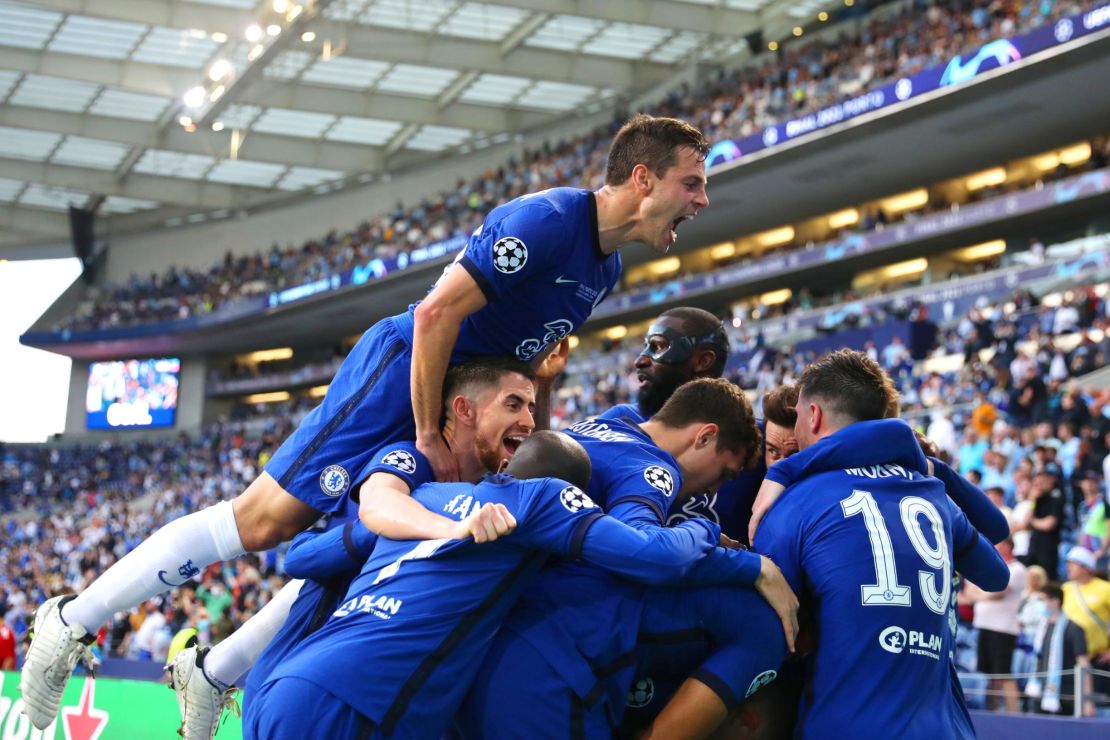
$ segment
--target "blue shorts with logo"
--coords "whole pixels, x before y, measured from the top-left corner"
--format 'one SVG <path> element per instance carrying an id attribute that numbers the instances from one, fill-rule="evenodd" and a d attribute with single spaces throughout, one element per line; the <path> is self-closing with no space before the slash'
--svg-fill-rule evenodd
<path id="1" fill-rule="evenodd" d="M 410 390 L 411 346 L 397 329 L 393 318 L 385 318 L 365 333 L 342 364 L 320 405 L 309 413 L 275 453 L 265 468 L 284 490 L 323 513 L 333 513 L 341 508 L 354 479 L 381 446 L 393 440 L 413 440 L 415 436 Z"/>

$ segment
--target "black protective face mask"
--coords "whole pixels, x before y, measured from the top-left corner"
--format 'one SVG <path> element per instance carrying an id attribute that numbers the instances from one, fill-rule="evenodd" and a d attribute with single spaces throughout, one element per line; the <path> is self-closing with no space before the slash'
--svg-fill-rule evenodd
<path id="1" fill-rule="evenodd" d="M 722 341 L 722 337 L 716 332 L 702 336 L 688 336 L 673 328 L 659 324 L 653 324 L 649 329 L 645 338 L 645 346 L 640 355 L 662 364 L 675 365 L 684 363 L 692 357 L 696 348 L 700 345 L 711 345 L 718 353 L 727 354 L 727 350 Z M 667 349 L 652 351 L 649 342 L 652 336 L 660 336 L 668 340 Z"/>

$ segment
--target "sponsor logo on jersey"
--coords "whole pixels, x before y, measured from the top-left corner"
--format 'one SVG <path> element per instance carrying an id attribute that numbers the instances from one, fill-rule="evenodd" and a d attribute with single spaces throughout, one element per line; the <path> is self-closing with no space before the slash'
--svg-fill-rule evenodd
<path id="1" fill-rule="evenodd" d="M 568 486 L 561 490 L 559 496 L 560 501 L 565 508 L 572 513 L 576 513 L 582 510 L 590 508 L 596 508 L 596 504 L 580 489 L 575 486 Z"/>
<path id="2" fill-rule="evenodd" d="M 680 510 L 670 515 L 666 522 L 666 526 L 673 526 L 684 521 L 695 518 L 702 518 L 720 524 L 720 518 L 716 508 L 718 493 L 697 495 L 681 503 Z"/>
<path id="3" fill-rule="evenodd" d="M 319 479 L 319 484 L 322 491 L 328 496 L 337 497 L 343 494 L 348 488 L 350 481 L 349 473 L 340 465 L 330 465 L 321 472 Z"/>
<path id="4" fill-rule="evenodd" d="M 528 258 L 527 248 L 523 241 L 514 237 L 502 237 L 493 246 L 493 262 L 496 270 L 505 274 L 512 274 L 517 272 L 525 266 Z"/>
<path id="5" fill-rule="evenodd" d="M 751 683 L 746 691 L 745 698 L 751 696 L 760 689 L 774 681 L 777 676 L 777 670 L 767 670 L 756 676 Z"/>
<path id="6" fill-rule="evenodd" d="M 520 360 L 529 361 L 550 345 L 560 341 L 572 332 L 575 325 L 568 319 L 557 319 L 544 324 L 544 328 L 547 330 L 542 338 L 529 338 L 522 341 L 515 349 L 515 353 Z"/>
<path id="7" fill-rule="evenodd" d="M 674 487 L 673 479 L 669 471 L 659 466 L 650 466 L 644 470 L 644 478 L 647 483 L 661 492 L 668 497 L 672 495 Z"/>
<path id="8" fill-rule="evenodd" d="M 905 652 L 910 654 L 923 656 L 939 660 L 942 643 L 941 638 L 937 635 L 914 630 L 906 630 L 896 625 L 892 625 L 884 629 L 880 634 L 878 639 L 881 648 L 893 654 L 901 654 Z"/>
<path id="9" fill-rule="evenodd" d="M 416 470 L 416 461 L 412 454 L 404 450 L 395 450 L 386 454 L 382 459 L 382 464 L 390 466 L 406 474 L 413 474 Z"/>
<path id="10" fill-rule="evenodd" d="M 344 617 L 356 612 L 370 614 L 381 619 L 389 619 L 397 614 L 402 607 L 403 601 L 383 594 L 364 595 L 350 599 L 341 605 L 334 613 L 334 617 Z"/>

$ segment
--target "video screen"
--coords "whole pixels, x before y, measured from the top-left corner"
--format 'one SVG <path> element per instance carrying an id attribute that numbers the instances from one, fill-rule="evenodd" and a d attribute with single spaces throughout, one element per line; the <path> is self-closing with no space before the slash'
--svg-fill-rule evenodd
<path id="1" fill-rule="evenodd" d="M 89 378 L 86 400 L 87 428 L 91 430 L 167 427 L 173 427 L 178 398 L 180 358 L 161 358 L 157 359 L 137 359 L 90 363 Z"/>

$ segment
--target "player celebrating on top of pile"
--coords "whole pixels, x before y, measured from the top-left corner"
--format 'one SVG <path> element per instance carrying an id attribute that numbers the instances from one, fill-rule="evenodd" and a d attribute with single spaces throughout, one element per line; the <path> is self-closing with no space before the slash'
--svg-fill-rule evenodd
<path id="1" fill-rule="evenodd" d="M 538 363 L 550 347 L 580 326 L 616 283 L 622 269 L 618 249 L 637 242 L 664 254 L 675 241 L 677 225 L 707 206 L 705 163 L 709 143 L 696 128 L 675 119 L 636 115 L 617 132 L 609 152 L 605 184 L 598 192 L 561 187 L 522 197 L 494 209 L 423 301 L 370 327 L 343 363 L 320 406 L 310 413 L 270 460 L 265 470 L 234 502 L 224 502 L 167 524 L 75 597 L 53 597 L 39 608 L 20 684 L 27 712 L 34 726 L 44 730 L 54 719 L 69 675 L 100 625 L 112 615 L 189 580 L 209 564 L 277 546 L 334 510 L 371 454 L 389 440 L 415 439 L 441 481 L 457 481 L 459 473 L 439 430 L 442 384 L 448 364 L 479 355 L 503 354 Z M 521 441 L 508 433 L 501 443 L 513 450 Z M 403 388 L 411 388 L 411 402 L 404 396 Z"/>

